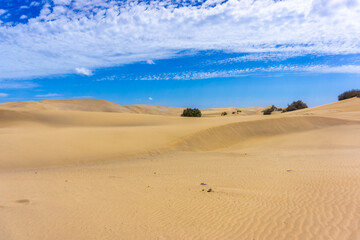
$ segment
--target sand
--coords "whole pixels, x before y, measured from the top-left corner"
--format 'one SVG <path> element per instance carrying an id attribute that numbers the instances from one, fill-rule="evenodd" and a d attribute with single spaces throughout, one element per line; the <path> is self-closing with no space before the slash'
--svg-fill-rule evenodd
<path id="1" fill-rule="evenodd" d="M 101 100 L 59 100 L 0 104 L 0 240 L 56 239 L 83 240 L 94 239 L 274 239 L 360 239 L 360 108 L 360 98 L 356 98 L 289 113 L 262 116 L 260 107 L 249 108 L 236 115 L 219 116 L 224 109 L 230 112 L 239 108 L 215 109 L 204 109 L 205 118 L 182 118 L 177 115 L 183 109 L 142 105 L 124 106 Z"/>

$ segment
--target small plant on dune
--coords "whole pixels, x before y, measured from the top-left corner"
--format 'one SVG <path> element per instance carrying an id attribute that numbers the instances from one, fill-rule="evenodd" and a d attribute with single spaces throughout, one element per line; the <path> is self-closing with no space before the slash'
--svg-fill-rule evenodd
<path id="1" fill-rule="evenodd" d="M 270 114 L 274 111 L 270 108 L 267 109 L 266 108 L 263 112 L 263 115 L 272 115 Z"/>
<path id="2" fill-rule="evenodd" d="M 271 107 L 262 111 L 264 115 L 271 115 L 272 112 L 276 110 L 278 110 L 278 108 L 276 106 L 272 105 Z"/>
<path id="3" fill-rule="evenodd" d="M 232 114 L 235 114 L 237 112 L 232 112 Z"/>
<path id="4" fill-rule="evenodd" d="M 356 89 L 352 89 L 354 90 L 347 91 L 339 95 L 338 98 L 339 101 L 355 97 L 360 97 L 360 90 Z"/>
<path id="5" fill-rule="evenodd" d="M 282 111 L 285 112 L 292 111 L 301 109 L 308 108 L 308 107 L 305 103 L 300 100 L 292 102 L 285 110 Z"/>
<path id="6" fill-rule="evenodd" d="M 237 113 L 241 113 L 242 111 L 241 110 L 237 110 Z"/>
<path id="7" fill-rule="evenodd" d="M 222 111 L 221 116 L 226 116 L 227 114 L 227 112 L 223 112 Z"/>
<path id="8" fill-rule="evenodd" d="M 195 108 L 188 108 L 184 109 L 184 110 L 181 116 L 184 117 L 201 117 L 202 115 L 201 111 L 199 109 Z"/>

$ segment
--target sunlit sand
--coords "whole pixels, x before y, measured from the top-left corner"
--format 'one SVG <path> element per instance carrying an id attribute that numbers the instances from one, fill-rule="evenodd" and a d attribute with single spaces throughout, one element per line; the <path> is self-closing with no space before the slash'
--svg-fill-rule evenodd
<path id="1" fill-rule="evenodd" d="M 339 239 L 360 240 L 360 97 L 292 112 L 267 116 L 260 114 L 264 107 L 212 109 L 202 110 L 204 118 L 180 118 L 182 108 L 160 107 L 145 105 L 124 106 L 98 99 L 54 100 L 38 102 L 0 103 L 0 239 L 32 240 L 45 239 L 59 240 L 122 239 L 248 239 L 265 240 L 314 239 L 318 240 Z M 219 116 L 224 111 L 230 112 L 227 116 Z"/>

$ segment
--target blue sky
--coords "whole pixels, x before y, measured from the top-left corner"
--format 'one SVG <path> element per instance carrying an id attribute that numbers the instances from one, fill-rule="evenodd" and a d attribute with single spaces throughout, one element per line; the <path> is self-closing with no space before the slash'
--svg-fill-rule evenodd
<path id="1" fill-rule="evenodd" d="M 302 99 L 311 106 L 336 101 L 337 95 L 346 90 L 360 87 L 360 7 L 360 0 L 290 0 L 276 1 L 272 0 L 146 1 L 72 0 L 2 0 L 0 4 L 0 102 L 38 100 L 61 98 L 100 98 L 123 104 L 148 104 L 186 107 L 265 106 L 273 104 L 283 106 L 295 100 Z"/>

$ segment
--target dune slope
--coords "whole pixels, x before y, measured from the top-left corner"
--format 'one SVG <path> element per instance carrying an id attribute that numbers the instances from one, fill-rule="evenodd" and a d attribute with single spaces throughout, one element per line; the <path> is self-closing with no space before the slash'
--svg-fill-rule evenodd
<path id="1" fill-rule="evenodd" d="M 324 128 L 340 125 L 359 124 L 359 122 L 355 121 L 338 119 L 321 117 L 300 116 L 298 117 L 289 117 L 275 118 L 245 122 L 232 123 L 207 129 L 202 131 L 197 132 L 178 140 L 174 144 L 174 149 L 188 150 L 201 150 L 210 151 L 219 149 L 229 147 L 241 141 L 249 140 L 251 138 L 255 138 L 278 135 Z"/>
<path id="2" fill-rule="evenodd" d="M 356 97 L 354 98 L 348 99 L 331 103 L 315 107 L 300 110 L 287 113 L 284 115 L 321 115 L 325 116 L 329 115 L 329 116 L 341 118 L 360 119 L 360 98 Z"/>

